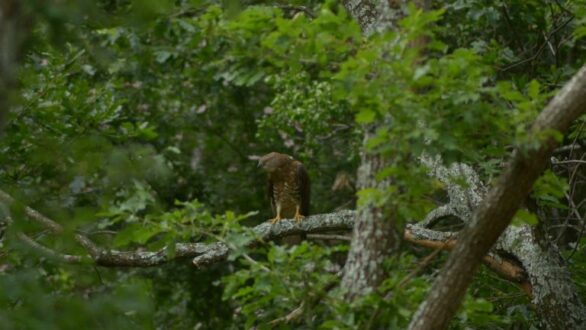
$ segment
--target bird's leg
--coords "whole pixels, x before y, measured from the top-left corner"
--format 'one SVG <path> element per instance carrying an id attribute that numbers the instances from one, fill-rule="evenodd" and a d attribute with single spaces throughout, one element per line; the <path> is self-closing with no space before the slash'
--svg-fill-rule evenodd
<path id="1" fill-rule="evenodd" d="M 301 221 L 304 217 L 304 216 L 300 214 L 300 206 L 298 205 L 296 205 L 296 212 L 294 218 L 296 223 L 300 223 Z"/>
<path id="2" fill-rule="evenodd" d="M 270 223 L 273 224 L 274 224 L 280 221 L 281 219 L 282 221 L 282 219 L 279 213 L 278 213 L 275 218 L 269 220 Z"/>
<path id="3" fill-rule="evenodd" d="M 275 218 L 269 220 L 269 221 L 271 224 L 275 224 L 276 223 L 282 219 L 281 216 L 281 206 L 278 202 L 276 208 L 277 210 Z"/>

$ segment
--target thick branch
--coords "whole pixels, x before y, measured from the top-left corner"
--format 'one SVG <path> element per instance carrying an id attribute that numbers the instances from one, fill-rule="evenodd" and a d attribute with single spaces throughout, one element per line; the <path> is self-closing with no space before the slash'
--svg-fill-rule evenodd
<path id="1" fill-rule="evenodd" d="M 173 260 L 192 257 L 194 266 L 203 267 L 225 260 L 231 252 L 228 246 L 222 242 L 208 243 L 176 243 L 175 248 L 175 254 L 170 256 L 166 248 L 154 252 L 142 251 L 128 251 L 104 250 L 94 257 L 96 264 L 111 267 L 150 267 L 166 263 Z M 253 228 L 252 231 L 256 239 L 250 242 L 249 246 L 254 246 L 260 241 L 268 241 L 295 234 L 328 232 L 332 231 L 351 230 L 354 220 L 354 211 L 342 211 L 335 213 L 315 215 L 308 217 L 301 223 L 297 224 L 292 220 L 283 220 L 274 225 L 263 223 Z"/>
<path id="2" fill-rule="evenodd" d="M 571 79 L 549 104 L 537 119 L 531 131 L 535 138 L 542 140 L 539 147 L 527 150 L 518 150 L 503 172 L 496 184 L 489 192 L 474 214 L 474 218 L 459 236 L 461 238 L 434 284 L 427 298 L 422 304 L 413 319 L 409 329 L 444 329 L 458 309 L 467 288 L 481 260 L 509 224 L 516 211 L 531 189 L 534 182 L 543 170 L 556 145 L 552 131 L 565 132 L 572 121 L 585 112 L 586 108 L 586 65 Z M 568 323 L 559 326 L 570 329 L 579 328 L 584 324 L 574 323 L 572 318 L 565 318 Z"/>
<path id="3" fill-rule="evenodd" d="M 566 324 L 582 324 L 586 317 L 586 313 L 568 270 L 556 247 L 545 240 L 539 242 L 531 227 L 527 226 L 511 227 L 503 233 L 496 245 L 497 249 L 509 252 L 516 256 L 523 265 L 527 272 L 529 280 L 533 288 L 532 302 L 535 306 L 536 312 L 541 318 L 544 324 L 543 328 L 556 329 L 571 329 Z"/>
<path id="4" fill-rule="evenodd" d="M 339 212 L 326 214 L 320 214 L 307 217 L 301 223 L 297 224 L 292 220 L 283 220 L 274 225 L 267 223 L 260 224 L 252 229 L 255 235 L 259 240 L 268 241 L 294 234 L 327 232 L 343 230 L 352 230 L 354 223 L 355 211 L 344 210 Z M 229 255 L 230 251 L 226 244 L 217 242 L 210 245 L 209 251 L 193 259 L 193 264 L 198 267 L 202 267 L 223 260 Z M 250 245 L 258 244 L 254 240 Z"/>
<path id="5" fill-rule="evenodd" d="M 433 249 L 452 250 L 457 242 L 458 233 L 436 231 L 420 227 L 417 225 L 408 225 L 404 232 L 403 240 L 413 244 Z M 531 286 L 528 281 L 528 277 L 524 269 L 514 261 L 509 261 L 490 251 L 483 259 L 484 263 L 492 270 L 500 276 L 510 281 L 518 283 L 527 294 L 531 297 Z"/>
<path id="6" fill-rule="evenodd" d="M 228 256 L 230 251 L 224 243 L 219 242 L 207 244 L 203 243 L 175 243 L 173 254 L 166 247 L 156 251 L 124 251 L 103 249 L 99 247 L 85 235 L 78 233 L 74 235 L 76 241 L 86 249 L 95 263 L 100 266 L 113 267 L 150 267 L 160 265 L 176 259 L 189 258 L 195 258 L 193 264 L 200 267 L 223 260 Z M 353 227 L 355 211 L 341 211 L 336 213 L 314 215 L 307 218 L 301 223 L 297 224 L 291 220 L 284 220 L 274 225 L 263 223 L 253 228 L 252 232 L 256 239 L 249 244 L 253 246 L 260 241 L 268 241 L 294 234 L 309 233 L 335 232 L 340 230 L 349 231 Z M 30 207 L 25 206 L 24 211 L 27 216 L 53 233 L 59 235 L 64 233 L 64 228 L 56 222 Z M 62 254 L 50 250 L 31 239 L 27 237 L 21 239 L 35 249 L 70 263 L 82 262 L 84 258 Z M 15 203 L 15 199 L 0 189 L 0 203 L 8 205 Z"/>
<path id="7" fill-rule="evenodd" d="M 170 253 L 166 247 L 156 251 L 125 251 L 100 249 L 84 235 L 78 234 L 77 240 L 84 242 L 84 247 L 91 249 L 90 256 L 97 265 L 108 267 L 150 267 L 160 265 L 175 260 L 192 257 L 194 266 L 203 267 L 225 260 L 231 252 L 228 246 L 222 242 L 208 243 L 175 243 L 174 253 Z M 356 215 L 355 211 L 347 210 L 334 213 L 314 215 L 306 218 L 300 225 L 291 220 L 284 220 L 274 225 L 263 223 L 251 229 L 256 239 L 249 244 L 250 248 L 260 241 L 268 241 L 295 234 L 305 233 L 318 238 L 348 239 L 348 237 L 339 235 L 333 235 L 323 236 L 318 233 L 345 231 L 349 231 L 353 228 Z M 417 225 L 411 225 L 404 231 L 404 240 L 419 246 L 437 249 L 452 249 L 455 243 L 455 233 L 440 232 L 424 228 Z M 487 265 L 501 276 L 512 281 L 522 282 L 524 274 L 521 268 L 490 253 L 484 258 Z M 20 234 L 19 238 L 34 249 L 44 254 L 67 263 L 81 263 L 89 259 L 81 256 L 62 254 L 45 247 L 24 234 Z M 25 207 L 25 213 L 36 221 L 57 234 L 64 232 L 62 226 L 30 207 Z M 0 201 L 7 203 L 15 203 L 14 199 L 0 189 Z"/>

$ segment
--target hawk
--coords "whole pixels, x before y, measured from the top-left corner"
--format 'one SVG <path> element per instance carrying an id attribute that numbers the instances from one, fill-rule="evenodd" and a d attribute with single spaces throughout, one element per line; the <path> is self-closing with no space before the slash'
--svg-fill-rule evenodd
<path id="1" fill-rule="evenodd" d="M 302 163 L 288 155 L 275 152 L 272 152 L 259 158 L 258 166 L 264 169 L 268 175 L 268 194 L 274 216 L 274 218 L 269 221 L 274 224 L 284 218 L 294 218 L 297 223 L 305 216 L 309 216 L 310 194 L 310 181 L 306 170 Z"/>

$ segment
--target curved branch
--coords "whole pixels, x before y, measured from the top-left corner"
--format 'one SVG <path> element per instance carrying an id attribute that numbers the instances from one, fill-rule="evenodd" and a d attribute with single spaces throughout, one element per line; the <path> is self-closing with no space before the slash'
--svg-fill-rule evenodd
<path id="1" fill-rule="evenodd" d="M 42 254 L 66 263 L 80 263 L 85 260 L 82 256 L 72 255 L 60 253 L 49 248 L 39 243 L 29 236 L 23 233 L 18 233 L 17 238 L 23 242 L 34 250 Z M 10 226 L 14 222 L 10 216 L 6 215 L 4 219 L 6 224 Z M 11 197 L 4 193 L 0 191 L 5 196 Z"/>
<path id="2" fill-rule="evenodd" d="M 27 235 L 23 233 L 18 233 L 18 238 L 33 249 L 48 257 L 53 258 L 62 262 L 71 264 L 80 263 L 88 259 L 81 256 L 65 254 L 60 253 L 53 250 L 39 243 Z"/>
<path id="3" fill-rule="evenodd" d="M 458 217 L 458 214 L 453 210 L 449 204 L 445 204 L 434 209 L 429 213 L 428 213 L 424 219 L 419 225 L 424 228 L 431 228 L 436 224 L 442 219 L 449 216 L 453 216 Z"/>
<path id="4" fill-rule="evenodd" d="M 59 233 L 63 232 L 63 227 L 59 224 L 48 218 L 37 211 L 25 205 L 24 207 L 25 214 L 33 220 L 49 230 L 54 233 Z M 17 202 L 15 199 L 4 191 L 0 190 L 0 202 L 9 206 Z"/>
<path id="5" fill-rule="evenodd" d="M 108 250 L 102 250 L 98 255 L 94 256 L 94 260 L 97 265 L 108 267 L 150 267 L 164 264 L 174 260 L 196 256 L 209 251 L 209 245 L 202 243 L 176 243 L 174 254 L 166 247 L 156 251 L 130 251 Z"/>
<path id="6" fill-rule="evenodd" d="M 403 238 L 406 241 L 416 245 L 434 249 L 451 250 L 456 246 L 458 233 L 437 231 L 419 227 L 419 225 L 407 225 Z M 508 260 L 492 251 L 482 258 L 486 266 L 505 279 L 519 284 L 524 291 L 531 297 L 532 292 L 531 285 L 528 281 L 528 276 L 525 270 L 515 261 Z"/>
<path id="7" fill-rule="evenodd" d="M 313 215 L 306 218 L 300 223 L 296 224 L 294 220 L 283 220 L 274 225 L 267 223 L 263 223 L 253 228 L 253 232 L 259 241 L 269 241 L 289 235 L 306 233 L 308 234 L 344 230 L 352 230 L 356 211 L 345 210 L 333 213 Z M 226 244 L 218 242 L 210 245 L 210 249 L 205 253 L 194 258 L 192 262 L 195 267 L 202 267 L 223 260 L 229 255 L 230 251 Z M 258 241 L 252 241 L 249 246 L 254 246 Z"/>
<path id="8" fill-rule="evenodd" d="M 575 119 L 586 112 L 586 66 L 583 66 L 567 84 L 562 88 L 538 117 L 529 132 L 536 141 L 540 141 L 539 146 L 535 147 L 528 146 L 523 150 L 517 150 L 497 181 L 475 211 L 468 225 L 461 233 L 461 240 L 452 253 L 433 285 L 426 300 L 420 305 L 419 309 L 412 319 L 409 329 L 445 329 L 453 316 L 457 311 L 479 263 L 507 227 L 515 213 L 532 188 L 533 184 L 545 167 L 549 158 L 557 144 L 553 132 L 564 133 Z M 573 299 L 579 312 L 577 316 L 570 316 L 564 313 L 560 313 L 553 307 L 543 315 L 547 328 L 565 328 L 572 329 L 583 328 L 586 323 L 586 312 L 578 299 Z"/>
<path id="9" fill-rule="evenodd" d="M 150 267 L 160 265 L 174 260 L 186 258 L 195 258 L 193 262 L 196 266 L 202 267 L 211 263 L 223 260 L 229 255 L 230 249 L 223 243 L 219 242 L 207 244 L 203 243 L 176 243 L 172 252 L 166 247 L 156 251 L 121 251 L 101 248 L 85 235 L 77 232 L 74 237 L 77 242 L 87 250 L 95 264 L 107 267 Z M 260 241 L 269 241 L 294 234 L 332 232 L 343 230 L 348 231 L 352 229 L 354 221 L 354 211 L 347 210 L 334 213 L 315 215 L 308 217 L 298 225 L 292 220 L 283 220 L 274 225 L 263 223 L 251 229 L 256 240 L 251 241 L 250 246 L 254 246 Z M 63 226 L 28 206 L 24 206 L 24 211 L 27 216 L 53 233 L 59 235 L 65 232 Z M 51 255 L 58 259 L 71 263 L 80 263 L 86 259 L 82 257 L 60 254 L 41 245 L 27 236 L 23 240 L 38 251 Z M 0 190 L 0 203 L 10 205 L 16 203 L 15 199 L 4 191 Z"/>
<path id="10" fill-rule="evenodd" d="M 193 258 L 192 262 L 194 266 L 201 268 L 225 260 L 231 252 L 229 247 L 224 242 L 204 243 L 176 243 L 172 252 L 166 247 L 156 251 L 125 251 L 102 249 L 84 235 L 78 233 L 74 235 L 78 242 L 88 250 L 91 258 L 58 253 L 40 244 L 21 232 L 18 237 L 34 249 L 44 254 L 67 263 L 81 263 L 91 260 L 97 265 L 108 267 L 151 267 L 186 258 Z M 346 231 L 352 230 L 355 221 L 356 211 L 345 210 L 339 212 L 309 216 L 302 223 L 297 223 L 293 220 L 283 220 L 273 225 L 265 222 L 252 228 L 250 233 L 256 238 L 249 243 L 247 247 L 253 247 L 264 241 L 269 241 L 295 234 L 314 234 L 318 238 L 324 238 L 319 233 Z M 413 244 L 429 248 L 451 250 L 455 244 L 457 233 L 437 231 L 421 227 L 421 225 L 408 225 L 404 232 L 404 240 Z M 489 253 L 484 259 L 485 263 L 494 271 L 505 279 L 522 284 L 526 282 L 526 276 L 524 270 L 514 263 L 506 260 L 493 253 Z M 27 216 L 44 226 L 56 234 L 62 234 L 64 231 L 62 226 L 27 205 L 24 209 Z M 7 204 L 16 202 L 11 196 L 0 190 L 0 201 Z M 337 239 L 348 238 L 344 236 L 333 236 Z M 14 222 L 8 217 L 8 223 Z M 529 295 L 530 290 L 525 290 Z"/>
<path id="11" fill-rule="evenodd" d="M 28 206 L 24 206 L 24 211 L 27 216 L 31 219 L 38 223 L 42 226 L 46 228 L 55 234 L 61 234 L 64 232 L 64 228 L 58 223 L 50 219 L 39 212 Z M 95 243 L 85 236 L 78 233 L 74 235 L 75 240 L 81 245 L 88 250 L 88 251 L 92 256 L 96 256 L 99 252 L 99 248 Z M 1 190 L 0 191 L 0 202 L 9 206 L 16 202 L 12 196 Z"/>

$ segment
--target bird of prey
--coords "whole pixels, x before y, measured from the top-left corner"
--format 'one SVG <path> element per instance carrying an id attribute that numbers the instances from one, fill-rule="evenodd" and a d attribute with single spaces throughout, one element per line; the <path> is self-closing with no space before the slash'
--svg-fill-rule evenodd
<path id="1" fill-rule="evenodd" d="M 284 218 L 287 219 L 294 218 L 297 223 L 301 221 L 303 217 L 309 215 L 310 195 L 310 181 L 306 170 L 302 163 L 288 155 L 275 152 L 272 152 L 263 156 L 259 159 L 258 166 L 264 169 L 268 175 L 268 194 L 274 216 L 274 218 L 269 221 L 274 224 Z"/>

